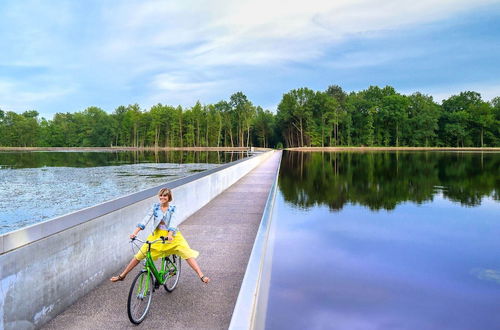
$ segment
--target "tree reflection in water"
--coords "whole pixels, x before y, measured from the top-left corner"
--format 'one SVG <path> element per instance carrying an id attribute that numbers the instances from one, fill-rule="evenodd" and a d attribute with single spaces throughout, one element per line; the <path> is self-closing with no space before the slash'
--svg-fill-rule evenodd
<path id="1" fill-rule="evenodd" d="M 28 168 L 51 167 L 85 167 L 114 166 L 126 164 L 147 163 L 173 163 L 177 164 L 196 163 L 202 163 L 221 164 L 247 157 L 247 153 L 239 152 L 195 151 L 183 151 L 171 150 L 167 151 L 159 150 L 154 151 L 148 150 L 136 150 L 134 151 L 118 151 L 66 152 L 55 152 L 47 151 L 35 152 L 31 151 L 15 152 L 0 152 L 0 168 Z"/>
<path id="2" fill-rule="evenodd" d="M 372 210 L 393 210 L 398 204 L 409 201 L 419 204 L 432 200 L 436 194 L 442 193 L 443 197 L 466 206 L 479 206 L 484 197 L 491 196 L 495 201 L 500 201 L 500 153 L 442 152 L 302 152 L 284 151 L 279 178 L 279 186 L 286 201 L 302 208 L 308 208 L 319 204 L 328 205 L 331 210 L 341 210 L 346 203 L 359 204 L 368 207 Z"/>

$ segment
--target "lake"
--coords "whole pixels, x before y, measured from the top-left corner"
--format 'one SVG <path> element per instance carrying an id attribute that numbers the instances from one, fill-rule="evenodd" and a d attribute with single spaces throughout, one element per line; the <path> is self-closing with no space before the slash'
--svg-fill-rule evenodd
<path id="1" fill-rule="evenodd" d="M 176 151 L 157 152 L 147 151 L 119 151 L 115 152 L 0 152 L 0 234 L 4 233 L 59 216 L 167 182 L 216 167 L 222 164 L 247 156 L 242 153 L 220 152 L 198 152 Z"/>
<path id="2" fill-rule="evenodd" d="M 279 177 L 279 188 L 274 213 L 275 241 L 266 325 L 266 329 L 500 329 L 500 153 L 434 152 L 370 152 L 316 153 L 284 152 Z"/>

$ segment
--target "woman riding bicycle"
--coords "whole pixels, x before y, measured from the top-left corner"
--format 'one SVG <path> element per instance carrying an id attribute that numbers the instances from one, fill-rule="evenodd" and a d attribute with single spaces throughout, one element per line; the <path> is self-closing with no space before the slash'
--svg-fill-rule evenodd
<path id="1" fill-rule="evenodd" d="M 203 283 L 207 283 L 211 280 L 204 275 L 195 259 L 199 254 L 199 252 L 191 249 L 179 230 L 177 228 L 177 224 L 175 216 L 175 206 L 169 204 L 172 200 L 172 192 L 167 188 L 162 188 L 158 194 L 160 202 L 154 204 L 148 213 L 130 236 L 131 240 L 135 238 L 140 230 L 144 230 L 152 218 L 154 231 L 148 236 L 147 241 L 153 241 L 163 236 L 168 242 L 164 243 L 158 242 L 151 245 L 151 255 L 155 261 L 157 258 L 175 254 L 186 260 L 189 265 L 198 275 Z M 120 275 L 112 277 L 110 281 L 115 282 L 124 280 L 126 276 L 141 260 L 145 258 L 148 248 L 147 244 L 143 244 L 140 250 L 132 259 Z"/>

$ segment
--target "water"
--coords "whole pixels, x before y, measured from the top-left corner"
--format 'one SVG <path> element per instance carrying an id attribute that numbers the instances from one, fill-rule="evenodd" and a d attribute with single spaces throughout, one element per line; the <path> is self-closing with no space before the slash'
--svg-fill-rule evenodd
<path id="1" fill-rule="evenodd" d="M 500 154 L 496 153 L 312 153 L 284 152 L 281 167 L 275 217 L 277 227 L 266 328 L 271 329 L 500 329 Z"/>
<path id="2" fill-rule="evenodd" d="M 97 204 L 189 175 L 216 167 L 223 163 L 239 159 L 243 154 L 208 152 L 39 152 L 0 152 L 0 234 Z"/>

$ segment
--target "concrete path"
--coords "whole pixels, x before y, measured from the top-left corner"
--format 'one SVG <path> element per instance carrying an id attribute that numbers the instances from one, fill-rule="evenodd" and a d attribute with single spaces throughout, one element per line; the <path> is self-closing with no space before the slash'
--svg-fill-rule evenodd
<path id="1" fill-rule="evenodd" d="M 151 308 L 145 320 L 137 327 L 129 322 L 126 309 L 128 294 L 131 282 L 139 270 L 139 266 L 128 275 L 125 281 L 114 283 L 106 281 L 46 325 L 43 329 L 135 329 L 139 328 L 148 329 L 228 329 L 234 307 L 271 185 L 274 181 L 280 158 L 280 152 L 276 152 L 269 159 L 233 185 L 185 221 L 180 227 L 183 234 L 192 248 L 200 252 L 198 262 L 205 274 L 211 278 L 210 284 L 203 284 L 184 260 L 182 264 L 182 271 L 178 287 L 171 293 L 167 293 L 162 287 L 154 293 Z"/>

